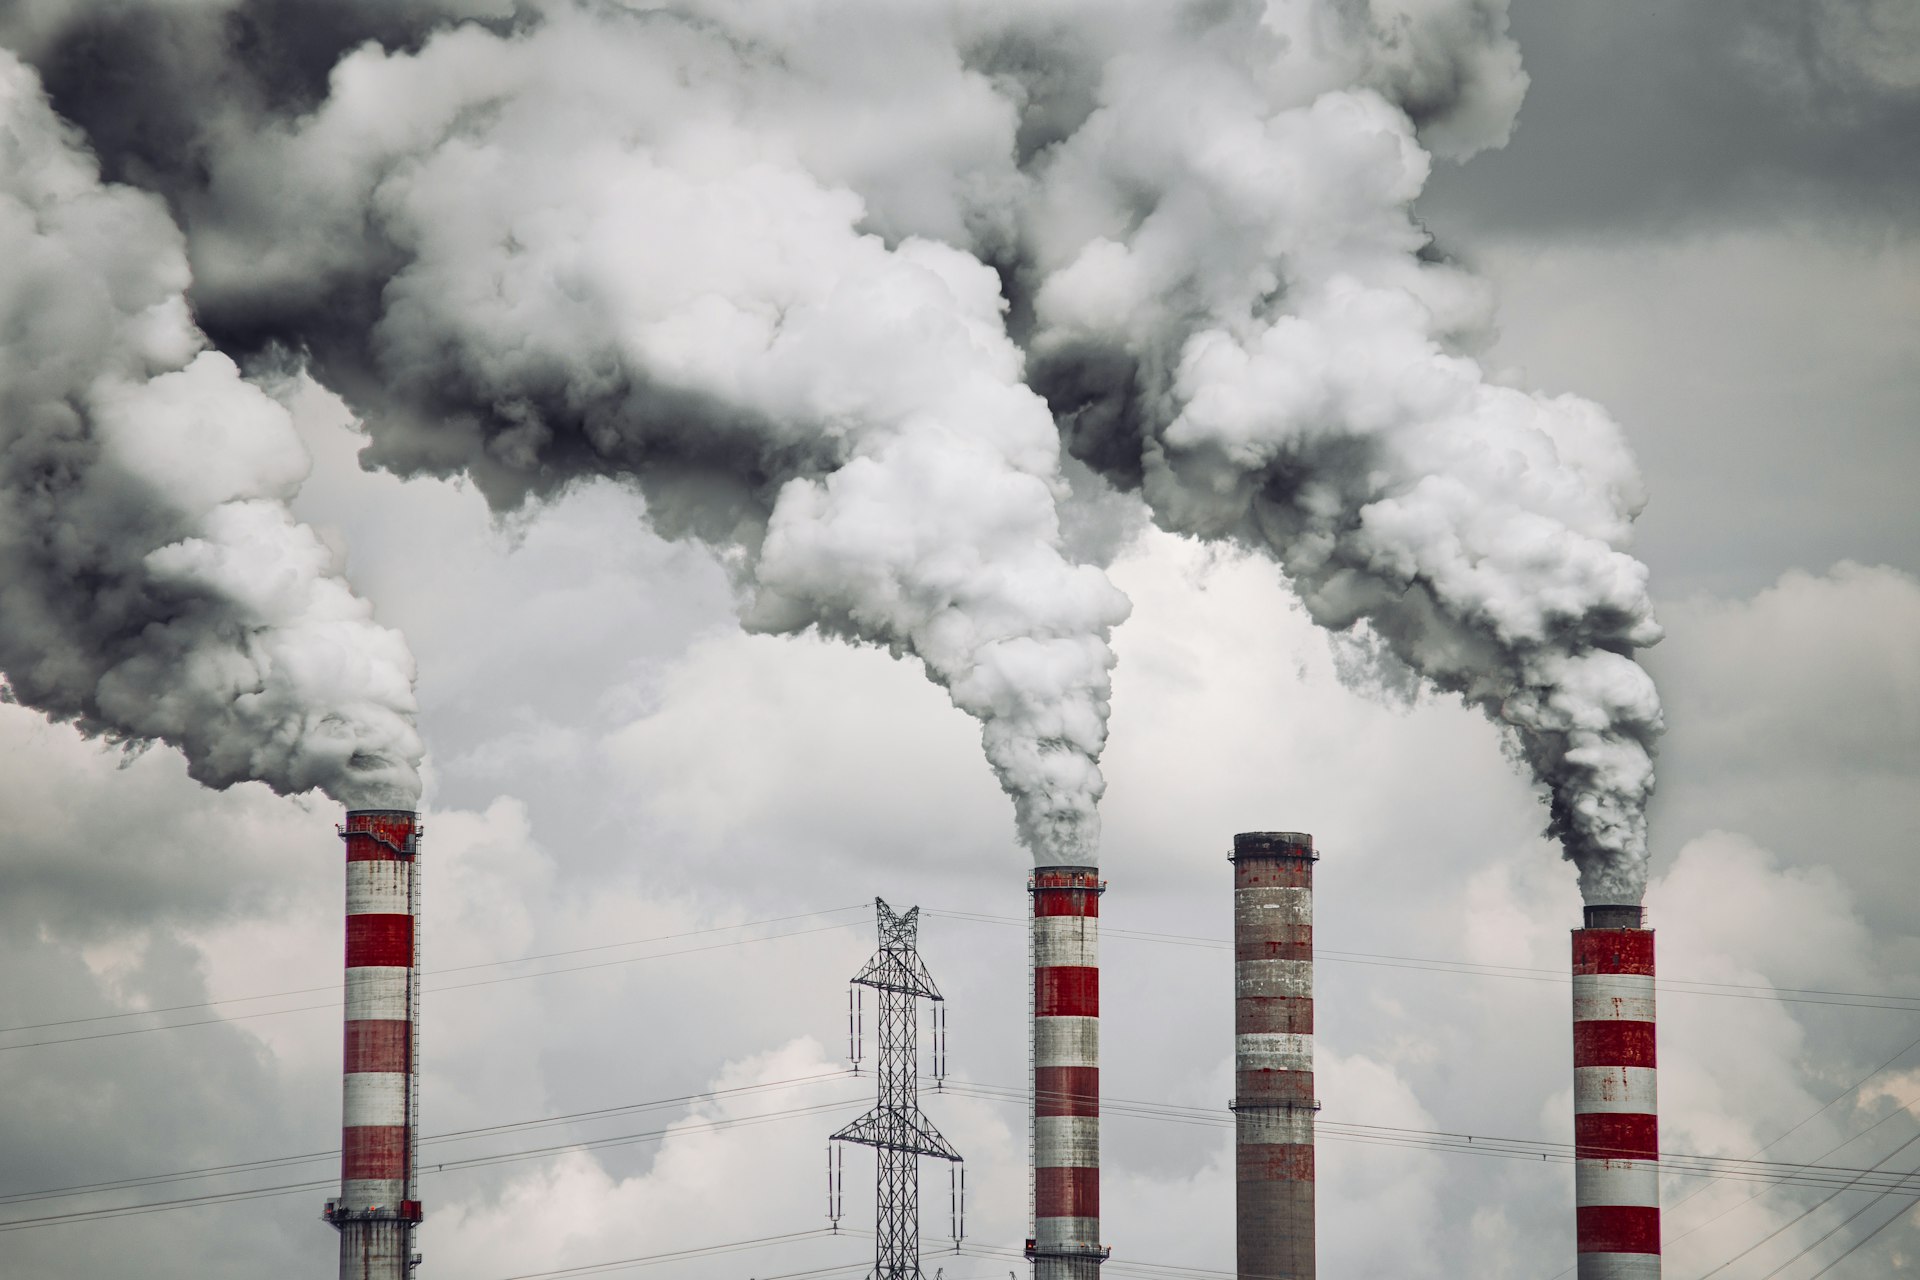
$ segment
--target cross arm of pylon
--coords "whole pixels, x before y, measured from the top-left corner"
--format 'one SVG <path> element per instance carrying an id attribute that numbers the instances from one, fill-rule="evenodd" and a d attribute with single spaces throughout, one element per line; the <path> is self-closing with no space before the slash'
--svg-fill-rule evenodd
<path id="1" fill-rule="evenodd" d="M 893 1109 L 876 1108 L 831 1135 L 831 1140 L 844 1141 L 890 1150 L 902 1151 L 959 1162 L 963 1159 L 924 1115 L 916 1109 L 910 1112 Z"/>
<path id="2" fill-rule="evenodd" d="M 904 957 L 897 952 L 881 951 L 851 981 L 856 985 L 895 991 L 914 996 L 938 1001 L 944 1000 L 917 954 L 909 953 Z"/>

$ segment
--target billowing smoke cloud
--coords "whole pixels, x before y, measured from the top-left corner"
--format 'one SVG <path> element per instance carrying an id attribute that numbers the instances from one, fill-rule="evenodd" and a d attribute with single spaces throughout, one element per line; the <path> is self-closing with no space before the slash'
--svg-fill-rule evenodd
<path id="1" fill-rule="evenodd" d="M 1090 847 L 1113 627 L 1126 607 L 1099 575 L 1059 555 L 1057 425 L 1074 455 L 1146 500 L 1163 526 L 1272 554 L 1320 622 L 1485 710 L 1550 793 L 1552 823 L 1594 901 L 1639 898 L 1659 703 L 1631 652 L 1656 640 L 1643 569 L 1626 551 L 1640 485 L 1618 429 L 1592 404 L 1500 386 L 1471 357 L 1491 322 L 1485 288 L 1436 254 L 1410 211 L 1431 163 L 1504 141 L 1526 85 L 1499 0 L 996 0 L 524 4 L 445 29 L 448 5 L 387 5 L 388 32 L 291 96 L 250 75 L 229 29 L 244 19 L 253 49 L 314 21 L 310 2 L 207 2 L 187 73 L 150 75 L 145 95 L 116 95 L 69 40 L 39 32 L 62 95 L 119 168 L 165 191 L 187 223 L 203 321 L 229 350 L 291 346 L 368 418 L 370 461 L 405 473 L 468 474 L 503 508 L 603 473 L 635 478 L 660 529 L 721 547 L 739 574 L 749 624 L 780 631 L 811 626 L 915 654 L 974 716 L 1038 856 L 1075 861 Z"/>
<path id="2" fill-rule="evenodd" d="M 378 626 L 336 572 L 333 553 L 286 506 L 306 473 L 307 459 L 285 411 L 208 346 L 187 312 L 188 270 L 179 233 L 154 196 L 101 183 L 95 165 L 48 107 L 34 72 L 0 52 L 0 319 L 0 665 L 6 696 L 129 746 L 159 740 L 183 750 L 194 778 L 217 787 L 258 779 L 285 793 L 319 787 L 346 804 L 411 804 L 419 788 L 410 656 L 397 634 Z"/>
<path id="3" fill-rule="evenodd" d="M 502 509 L 552 494 L 583 476 L 632 477 L 662 532 L 711 542 L 735 569 L 748 626 L 774 632 L 819 631 L 912 654 L 981 726 L 986 753 L 1014 804 L 1021 838 L 1043 862 L 1093 861 L 1112 660 L 1106 637 L 1128 606 L 1100 572 L 1061 555 L 1059 441 L 1046 403 L 1022 383 L 1023 355 L 1006 334 L 999 276 L 951 240 L 991 228 L 996 185 L 1012 182 L 1010 105 L 911 22 L 883 22 L 863 56 L 848 61 L 818 26 L 780 47 L 674 13 L 562 7 L 524 31 L 461 26 L 410 52 L 367 47 L 344 58 L 316 111 L 259 132 L 229 116 L 207 122 L 213 180 L 181 203 L 191 211 L 199 308 L 228 343 L 294 347 L 367 418 L 371 461 L 405 474 L 467 474 Z M 920 90 L 892 121 L 870 120 L 847 76 L 899 81 L 898 58 L 922 64 Z M 843 183 L 871 178 L 865 201 Z"/>
<path id="4" fill-rule="evenodd" d="M 1498 3 L 1433 3 L 1197 5 L 1131 28 L 1140 38 L 1098 65 L 1085 118 L 1037 163 L 1024 267 L 1032 293 L 1034 380 L 1047 391 L 1075 452 L 1143 494 L 1164 527 L 1256 547 L 1277 559 L 1321 625 L 1350 630 L 1441 689 L 1461 694 L 1499 724 L 1550 795 L 1551 822 L 1592 901 L 1638 901 L 1644 888 L 1652 745 L 1661 728 L 1659 700 L 1631 651 L 1657 641 L 1644 567 L 1625 550 L 1644 495 L 1620 430 L 1596 407 L 1578 398 L 1537 396 L 1494 383 L 1464 349 L 1491 321 L 1484 287 L 1434 256 L 1410 209 L 1429 172 L 1424 141 L 1457 155 L 1504 140 L 1523 86 Z"/>

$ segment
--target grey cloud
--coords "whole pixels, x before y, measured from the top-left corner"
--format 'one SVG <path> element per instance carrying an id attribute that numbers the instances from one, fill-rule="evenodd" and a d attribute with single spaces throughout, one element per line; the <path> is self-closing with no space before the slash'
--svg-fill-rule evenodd
<path id="1" fill-rule="evenodd" d="M 1911 6 L 1897 0 L 1717 1 L 1671 5 L 1591 5 L 1569 0 L 1518 5 L 1511 24 L 1533 79 L 1521 124 L 1506 150 L 1483 155 L 1461 169 L 1443 165 L 1423 202 L 1441 227 L 1474 236 L 1495 228 L 1533 237 L 1569 231 L 1613 236 L 1706 230 L 1729 225 L 1767 225 L 1808 213 L 1868 227 L 1912 227 L 1920 198 L 1920 35 Z"/>
<path id="2" fill-rule="evenodd" d="M 128 760 L 99 745 L 75 741 L 67 730 L 38 723 L 38 715 L 22 707 L 0 708 L 9 766 L 0 773 L 0 809 L 13 819 L 4 859 L 0 861 L 0 917 L 14 933 L 39 931 L 73 945 L 104 942 L 144 927 L 181 928 L 210 924 L 230 914 L 262 910 L 277 900 L 284 861 L 331 852 L 335 844 L 324 818 L 282 808 L 260 787 L 240 787 L 213 801 L 197 797 L 179 757 L 156 751 Z"/>
<path id="3" fill-rule="evenodd" d="M 1750 595 L 1769 586 L 1790 566 L 1818 574 L 1844 558 L 1920 571 L 1920 525 L 1908 500 L 1907 477 L 1920 472 L 1920 387 L 1911 357 L 1914 281 L 1920 278 L 1920 243 L 1867 246 L 1816 224 L 1678 240 L 1563 241 L 1546 248 L 1491 234 L 1475 242 L 1472 260 L 1498 287 L 1501 297 L 1499 336 L 1484 359 L 1507 380 L 1574 391 L 1605 403 L 1628 431 L 1645 472 L 1649 504 L 1636 523 L 1636 543 L 1663 597 Z"/>
<path id="4" fill-rule="evenodd" d="M 1920 801 L 1912 782 L 1920 767 L 1920 582 L 1896 569 L 1843 564 L 1821 576 L 1795 571 L 1746 601 L 1697 598 L 1671 606 L 1672 638 L 1654 657 L 1654 671 L 1678 693 L 1671 753 L 1684 766 L 1657 803 L 1658 826 L 1674 844 L 1719 827 L 1751 831 L 1795 865 L 1825 865 L 1844 870 L 1867 919 L 1879 929 L 1905 933 L 1911 915 L 1912 831 L 1920 819 Z"/>
<path id="5" fill-rule="evenodd" d="M 191 1005 L 213 996 L 324 985 L 317 961 L 339 957 L 337 882 L 324 871 L 339 857 L 330 818 L 253 785 L 213 796 L 187 776 L 180 758 L 157 750 L 123 764 L 74 733 L 15 707 L 0 712 L 0 808 L 8 822 L 0 880 L 0 1060 L 0 1193 L 21 1193 L 330 1148 L 337 1143 L 338 1031 L 317 1060 L 290 1060 L 259 1034 L 286 1021 L 239 1023 L 113 1037 L 156 1020 L 110 1018 L 131 1009 Z M 161 1280 L 258 1275 L 265 1259 L 287 1257 L 311 1246 L 312 1199 L 303 1200 L 296 1215 L 239 1207 L 45 1226 L 4 1235 L 9 1270 L 61 1280 L 139 1272 Z M 11 1220 L 237 1185 L 229 1179 L 81 1198 L 22 1201 L 5 1206 L 0 1218 Z M 286 925 L 322 903 L 336 930 L 322 949 Z M 275 1007 L 256 1004 L 170 1015 L 187 1020 Z M 327 1176 L 323 1163 L 291 1170 L 293 1179 Z M 34 1041 L 83 1036 L 104 1038 L 26 1048 Z M 236 992 L 228 968 L 253 984 Z"/>

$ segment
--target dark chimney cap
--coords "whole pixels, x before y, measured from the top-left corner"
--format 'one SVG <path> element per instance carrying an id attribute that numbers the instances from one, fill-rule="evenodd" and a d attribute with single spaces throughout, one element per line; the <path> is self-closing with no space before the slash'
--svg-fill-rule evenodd
<path id="1" fill-rule="evenodd" d="M 1644 908 L 1637 904 L 1589 904 L 1584 907 L 1584 927 L 1590 929 L 1644 928 Z"/>
<path id="2" fill-rule="evenodd" d="M 1288 857 L 1314 859 L 1312 835 L 1300 832 L 1245 832 L 1235 835 L 1233 852 L 1229 860 L 1236 861 L 1243 857 Z"/>

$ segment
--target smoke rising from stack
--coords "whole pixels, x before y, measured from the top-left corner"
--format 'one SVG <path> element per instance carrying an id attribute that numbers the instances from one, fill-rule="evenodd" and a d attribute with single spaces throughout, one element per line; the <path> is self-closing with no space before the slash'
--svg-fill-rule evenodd
<path id="1" fill-rule="evenodd" d="M 1505 141 L 1526 84 L 1499 0 L 1120 2 L 757 5 L 705 0 L 642 9 L 591 3 L 353 5 L 323 21 L 310 0 L 115 6 L 20 30 L 111 166 L 167 193 L 189 236 L 201 322 L 234 353 L 288 347 L 367 419 L 368 462 L 405 474 L 468 475 L 504 510 L 604 474 L 637 482 L 660 533 L 706 540 L 736 572 L 748 626 L 780 632 L 809 628 L 913 654 L 972 716 L 1040 863 L 1093 864 L 1113 628 L 1127 605 L 1098 572 L 1061 554 L 1059 443 L 1118 485 L 1139 490 L 1164 528 L 1252 548 L 1278 563 L 1317 621 L 1378 661 L 1481 708 L 1549 793 L 1551 822 L 1592 902 L 1639 901 L 1660 703 L 1632 653 L 1660 637 L 1629 534 L 1644 495 L 1619 429 L 1593 404 L 1501 386 L 1471 356 L 1492 324 L 1487 290 L 1437 253 L 1411 212 L 1435 152 L 1456 159 Z M 136 92 L 109 73 L 117 58 L 140 67 Z"/>
<path id="2" fill-rule="evenodd" d="M 353 52 L 335 69 L 328 98 L 310 115 L 244 135 L 223 117 L 204 125 L 219 140 L 206 190 L 176 197 L 191 210 L 201 313 L 233 345 L 293 348 L 368 421 L 369 461 L 403 474 L 467 475 L 503 511 L 599 475 L 636 481 L 660 533 L 709 542 L 734 571 L 749 629 L 821 632 L 913 655 L 981 726 L 985 751 L 1014 803 L 1022 840 L 1045 862 L 1092 860 L 1112 658 L 1106 639 L 1129 605 L 1098 571 L 1061 554 L 1059 443 L 1047 405 L 1022 382 L 1022 354 L 1005 333 L 999 277 L 971 254 L 941 241 L 997 215 L 968 203 L 997 180 L 940 111 L 1012 127 L 1008 106 L 905 20 L 875 13 L 872 39 L 906 104 L 894 59 L 923 63 L 928 74 L 888 137 L 862 139 L 861 63 L 826 19 L 743 14 L 731 29 L 669 12 L 555 5 L 542 22 L 509 34 L 469 26 L 435 35 L 417 53 Z M 863 199 L 842 184 L 870 171 L 875 190 Z M 755 33 L 752 20 L 801 29 Z"/>
<path id="3" fill-rule="evenodd" d="M 1100 70 L 1093 112 L 1037 166 L 1025 272 L 1033 294 L 1032 377 L 1052 401 L 1072 450 L 1121 484 L 1138 487 L 1164 528 L 1250 547 L 1277 560 L 1320 625 L 1356 632 L 1383 657 L 1479 707 L 1500 727 L 1550 795 L 1551 830 L 1577 865 L 1589 901 L 1638 902 L 1644 888 L 1652 745 L 1662 726 L 1658 698 L 1631 651 L 1657 641 L 1643 566 L 1625 550 L 1644 496 L 1620 430 L 1595 406 L 1571 396 L 1543 397 L 1493 383 L 1466 351 L 1492 320 L 1484 286 L 1434 255 L 1410 208 L 1429 172 L 1428 145 L 1458 156 L 1504 140 L 1523 85 L 1499 3 L 1410 6 L 1221 5 L 1175 14 Z"/>
<path id="4" fill-rule="evenodd" d="M 0 333 L 0 663 L 4 696 L 128 747 L 161 740 L 182 750 L 193 778 L 216 788 L 257 779 L 286 794 L 321 788 L 345 804 L 412 804 L 419 790 L 411 657 L 397 634 L 378 625 L 341 577 L 332 552 L 287 509 L 309 465 L 285 409 L 255 387 L 193 325 L 184 295 L 190 278 L 180 234 L 154 196 L 103 182 L 76 135 L 50 111 L 34 71 L 0 51 Z"/>

